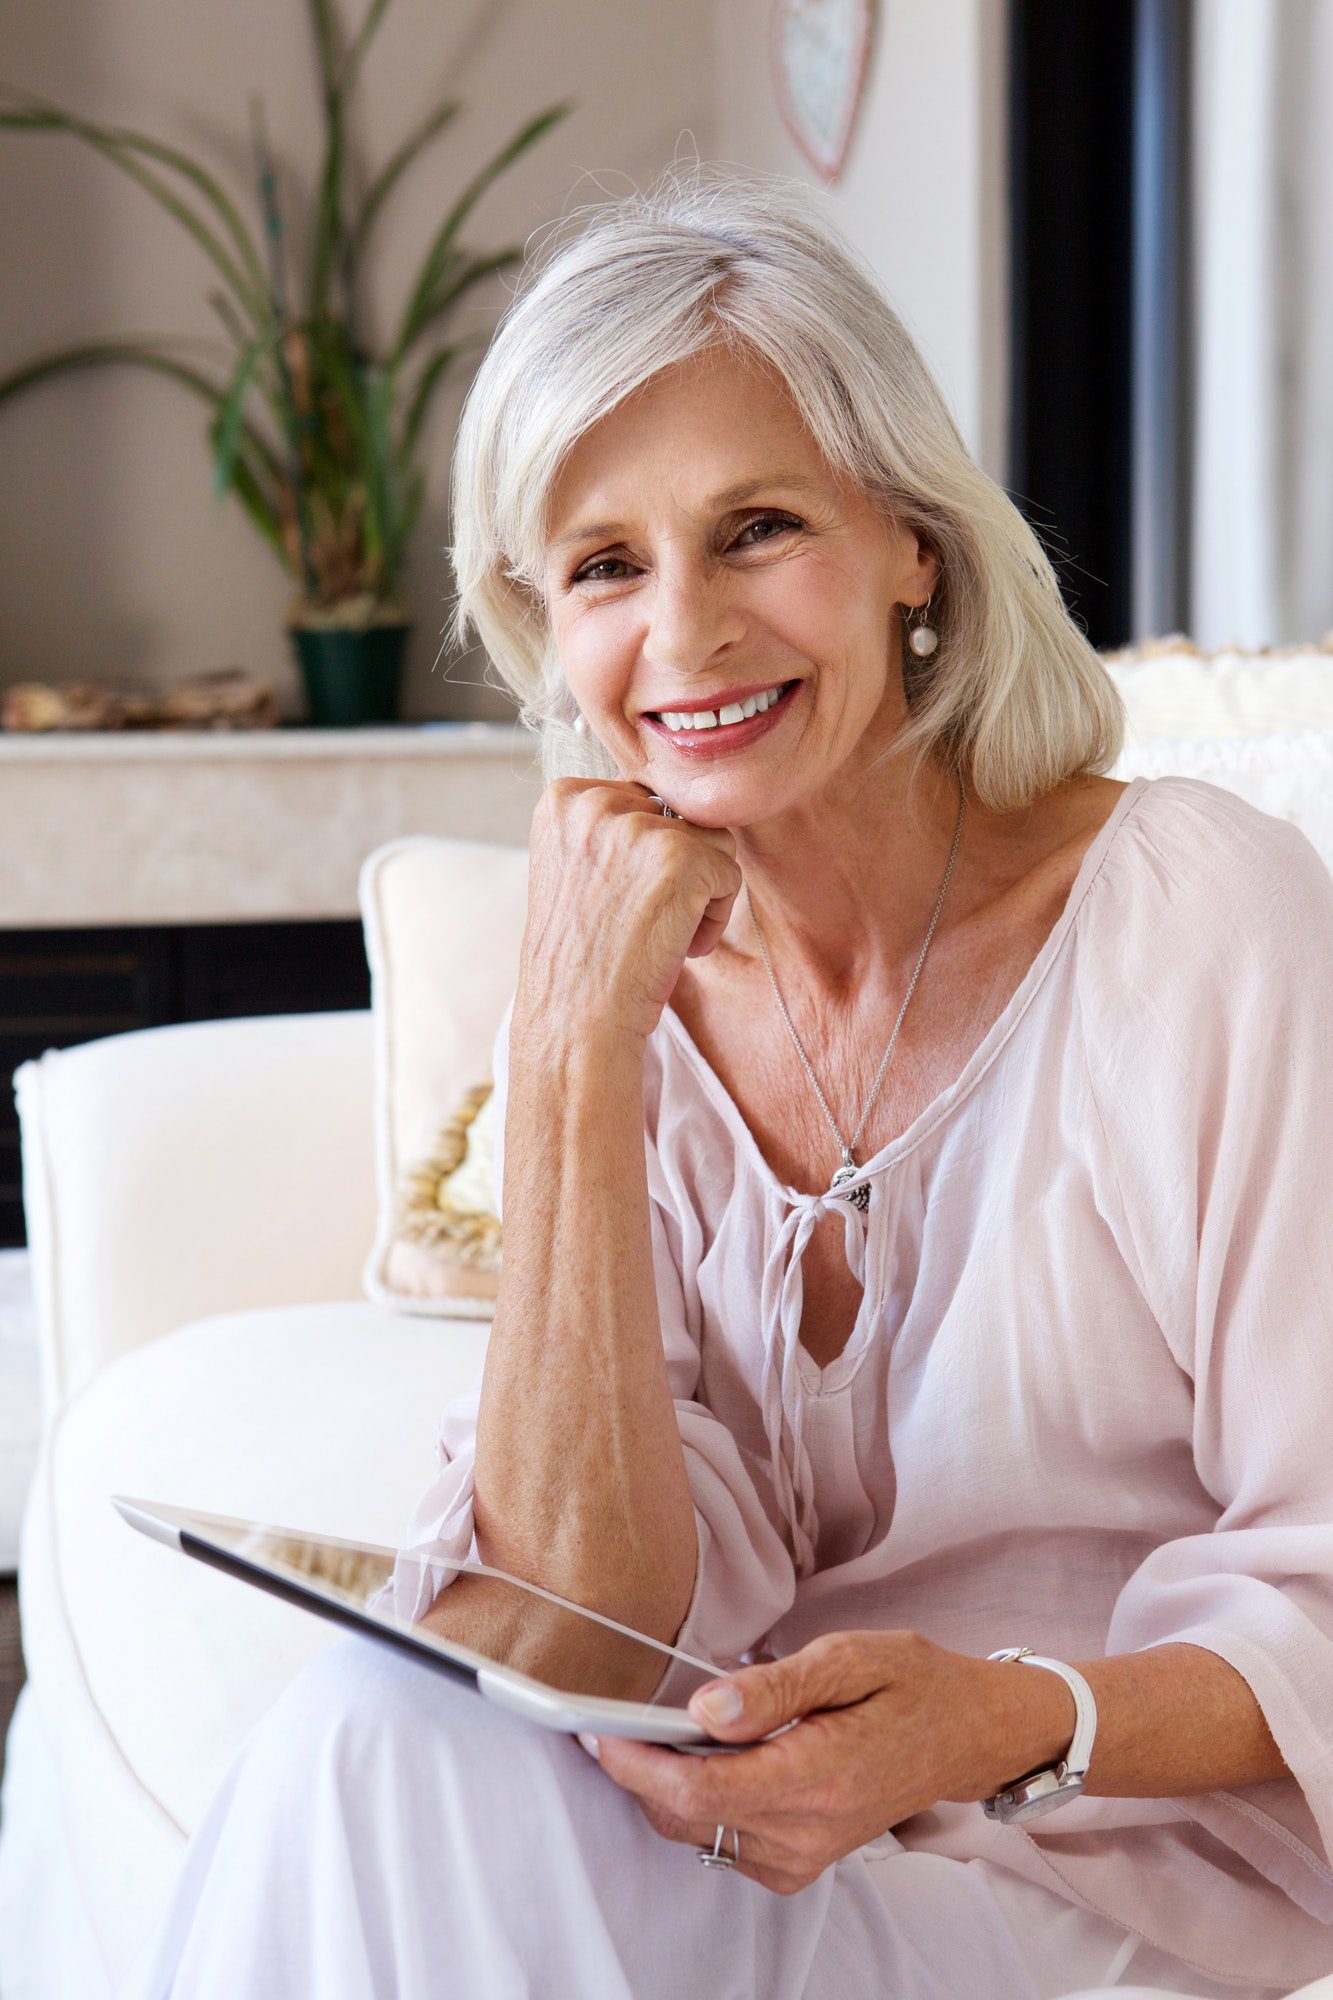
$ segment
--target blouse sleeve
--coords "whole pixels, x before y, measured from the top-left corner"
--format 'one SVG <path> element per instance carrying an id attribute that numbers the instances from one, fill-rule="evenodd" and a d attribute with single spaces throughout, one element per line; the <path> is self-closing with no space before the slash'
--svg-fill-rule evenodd
<path id="1" fill-rule="evenodd" d="M 1293 1776 L 1175 1803 L 1326 1923 L 1333 1920 L 1333 1457 L 1333 879 L 1305 835 L 1248 807 L 1225 812 L 1203 800 L 1216 843 L 1197 882 L 1184 881 L 1165 847 L 1159 857 L 1156 939 L 1140 953 L 1132 944 L 1133 912 L 1125 911 L 1123 960 L 1107 970 L 1104 999 L 1087 1025 L 1094 1096 L 1118 1170 L 1121 1212 L 1142 1288 L 1193 1391 L 1194 1472 L 1218 1510 L 1212 1530 L 1164 1542 L 1129 1576 L 1112 1610 L 1107 1654 L 1184 1641 L 1218 1653 L 1247 1681 Z"/>
<path id="2" fill-rule="evenodd" d="M 651 1136 L 645 1131 L 655 1288 L 668 1373 L 694 1505 L 697 1537 L 696 1572 L 692 1601 L 674 1645 L 710 1672 L 738 1664 L 751 1646 L 789 1610 L 795 1595 L 795 1571 L 787 1548 L 764 1510 L 731 1431 L 698 1400 L 700 1357 L 683 1272 L 683 1240 Z M 394 1614 L 413 1620 L 421 1619 L 454 1573 L 444 1563 L 476 1558 L 473 1506 L 478 1387 L 444 1406 L 436 1432 L 436 1474 L 414 1509 L 390 1587 Z M 495 1199 L 502 1220 L 503 1153 L 512 997 L 497 1033 L 492 1063 L 495 1096 L 494 1149 Z M 672 1661 L 653 1699 L 662 1702 L 682 1701 L 701 1678 L 696 1667 Z"/>

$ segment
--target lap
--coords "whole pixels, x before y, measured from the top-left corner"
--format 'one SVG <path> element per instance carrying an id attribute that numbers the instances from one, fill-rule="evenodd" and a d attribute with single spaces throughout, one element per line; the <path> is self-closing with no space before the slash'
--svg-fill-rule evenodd
<path id="1" fill-rule="evenodd" d="M 496 1709 L 463 1685 L 359 1635 L 333 1642 L 303 1667 L 253 1732 L 192 1840 L 152 1966 L 122 2000 L 209 2000 L 242 1990 L 253 2000 L 369 2000 L 390 1989 L 406 2000 L 578 1991 L 606 2000 L 640 2000 L 707 1992 L 712 2000 L 951 2000 L 977 1991 L 992 2000 L 1047 2000 L 1101 1983 L 1125 1933 L 1028 1883 L 1011 1896 L 1001 1870 L 903 1849 L 877 1861 L 853 1855 L 796 1896 L 780 1897 L 739 1875 L 700 1868 L 692 1848 L 663 1840 L 576 1740 Z"/>

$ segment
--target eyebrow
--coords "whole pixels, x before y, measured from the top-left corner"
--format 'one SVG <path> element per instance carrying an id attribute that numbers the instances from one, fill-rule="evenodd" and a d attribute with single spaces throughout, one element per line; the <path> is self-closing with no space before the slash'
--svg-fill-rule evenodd
<path id="1" fill-rule="evenodd" d="M 745 480 L 712 494 L 705 503 L 708 510 L 724 509 L 737 506 L 763 490 L 780 488 L 795 492 L 817 493 L 823 490 L 818 483 L 802 473 L 777 472 Z M 605 521 L 579 526 L 555 538 L 545 546 L 552 553 L 584 540 L 612 540 L 622 533 L 624 523 Z"/>

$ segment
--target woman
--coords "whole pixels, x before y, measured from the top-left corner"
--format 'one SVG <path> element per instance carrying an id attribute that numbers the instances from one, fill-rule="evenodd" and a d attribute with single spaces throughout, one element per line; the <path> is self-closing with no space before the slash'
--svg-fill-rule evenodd
<path id="1" fill-rule="evenodd" d="M 505 1271 L 480 1393 L 444 1412 L 439 1473 L 413 1518 L 396 1586 L 404 1610 L 451 1630 L 487 1613 L 434 1558 L 479 1555 L 731 1670 L 690 1707 L 739 1756 L 696 1759 L 620 1740 L 587 1747 L 520 1725 L 361 1640 L 340 1641 L 300 1674 L 255 1733 L 194 1838 L 173 1908 L 135 1990 L 145 1995 L 846 1995 L 1017 2000 L 1089 1990 L 1275 1994 L 1333 1968 L 1332 1252 L 1323 1206 L 1332 1135 L 1333 885 L 1305 837 L 1206 783 L 1106 779 L 1123 739 L 1119 696 L 1064 606 L 1040 543 L 970 458 L 907 332 L 808 197 L 788 186 L 701 170 L 595 212 L 536 266 L 490 349 L 467 403 L 455 460 L 459 631 L 475 627 L 543 741 L 519 984 L 494 1048 L 503 1140 Z M 1030 1822 L 989 1817 L 978 1803 L 1073 1758 L 1078 1690 L 1096 1699 L 1086 1790 Z M 1027 1647 L 1045 1666 L 987 1657 Z"/>

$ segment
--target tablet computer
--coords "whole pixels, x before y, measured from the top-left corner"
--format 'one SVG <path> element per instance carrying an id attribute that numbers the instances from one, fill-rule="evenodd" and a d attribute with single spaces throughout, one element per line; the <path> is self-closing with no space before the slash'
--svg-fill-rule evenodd
<path id="1" fill-rule="evenodd" d="M 628 1736 L 702 1754 L 749 1747 L 717 1743 L 681 1707 L 619 1697 L 611 1689 L 629 1680 L 656 1686 L 671 1666 L 674 1698 L 683 1700 L 723 1670 L 531 1584 L 477 1562 L 431 1559 L 432 1570 L 455 1572 L 426 1615 L 430 1622 L 413 1622 L 394 1607 L 416 1599 L 416 1572 L 427 1559 L 379 1545 L 311 1535 L 279 1526 L 113 1495 L 113 1504 L 130 1525 L 158 1541 L 332 1621 L 411 1654 L 424 1665 L 465 1683 L 489 1701 L 558 1732 Z"/>

